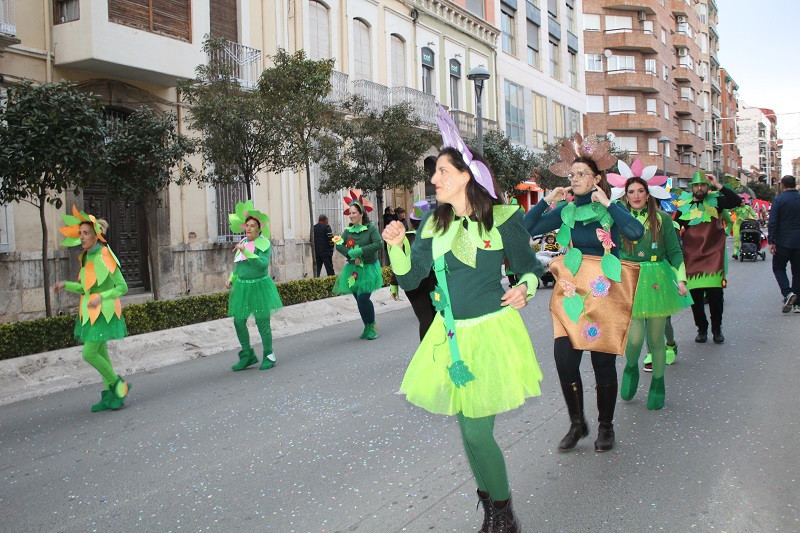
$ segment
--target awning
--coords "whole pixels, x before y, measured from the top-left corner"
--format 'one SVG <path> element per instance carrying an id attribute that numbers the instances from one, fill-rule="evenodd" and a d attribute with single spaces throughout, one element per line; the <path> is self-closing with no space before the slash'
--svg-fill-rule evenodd
<path id="1" fill-rule="evenodd" d="M 539 192 L 543 192 L 543 189 L 534 182 L 532 181 L 526 181 L 519 184 L 515 187 L 517 190 L 530 191 Z"/>

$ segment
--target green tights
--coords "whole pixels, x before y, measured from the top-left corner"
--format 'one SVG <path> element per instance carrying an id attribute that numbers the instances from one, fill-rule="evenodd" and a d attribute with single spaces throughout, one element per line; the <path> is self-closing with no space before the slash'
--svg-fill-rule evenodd
<path id="1" fill-rule="evenodd" d="M 490 416 L 479 418 L 469 418 L 458 412 L 458 418 L 463 442 L 468 460 L 479 490 L 488 492 L 493 501 L 504 501 L 510 499 L 510 494 L 507 471 L 503 454 L 493 435 L 495 416 Z"/>
<path id="2" fill-rule="evenodd" d="M 109 357 L 106 342 L 86 342 L 83 346 L 82 353 L 84 360 L 98 371 L 101 375 L 103 382 L 107 389 L 114 385 L 118 379 L 118 375 L 114 372 L 112 364 Z"/>
<path id="3" fill-rule="evenodd" d="M 637 319 L 635 318 L 631 320 L 629 335 L 625 352 L 627 361 L 626 365 L 632 367 L 638 366 L 638 362 L 646 335 L 649 350 L 652 355 L 652 373 L 654 378 L 663 378 L 665 371 L 666 350 L 665 341 L 666 318 L 660 316 L 659 318 Z"/>
<path id="4" fill-rule="evenodd" d="M 272 335 L 270 317 L 266 317 L 256 318 L 256 325 L 262 340 L 264 355 L 268 355 L 273 353 Z M 234 318 L 234 325 L 237 337 L 243 349 L 251 349 L 249 332 L 247 326 L 247 319 Z"/>

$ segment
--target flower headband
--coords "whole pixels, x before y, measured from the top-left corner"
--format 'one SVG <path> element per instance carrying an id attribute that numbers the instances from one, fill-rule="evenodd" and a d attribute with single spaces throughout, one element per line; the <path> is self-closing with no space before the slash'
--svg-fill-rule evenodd
<path id="1" fill-rule="evenodd" d="M 369 201 L 363 197 L 361 189 L 351 189 L 349 195 L 344 197 L 343 201 L 345 206 L 344 215 L 349 214 L 349 208 L 354 204 L 361 206 L 362 213 L 368 213 L 373 211 L 373 207 Z"/>
<path id="2" fill-rule="evenodd" d="M 98 239 L 105 243 L 106 241 L 102 234 L 103 229 L 99 222 L 94 216 L 78 210 L 74 204 L 72 210 L 73 215 L 61 214 L 62 219 L 66 226 L 58 229 L 66 237 L 61 243 L 61 245 L 70 247 L 80 245 L 79 231 L 81 223 L 91 223 Z"/>
<path id="3" fill-rule="evenodd" d="M 490 195 L 492 198 L 497 199 L 491 173 L 485 164 L 477 160 L 473 160 L 473 156 L 461 137 L 458 129 L 449 114 L 439 102 L 437 102 L 438 113 L 437 114 L 437 124 L 441 132 L 444 148 L 452 147 L 458 150 L 462 156 L 463 161 L 469 168 L 478 184 L 482 186 Z"/>
<path id="4" fill-rule="evenodd" d="M 662 186 L 667 182 L 667 176 L 655 175 L 658 168 L 654 165 L 644 167 L 640 159 L 636 159 L 630 167 L 622 159 L 617 162 L 620 174 L 608 173 L 607 178 L 612 187 L 611 201 L 620 198 L 625 194 L 625 184 L 629 178 L 636 177 L 640 178 L 647 183 L 649 194 L 659 200 L 670 200 L 671 196 L 670 192 Z"/>
<path id="5" fill-rule="evenodd" d="M 238 202 L 236 206 L 236 212 L 228 215 L 231 229 L 234 233 L 240 233 L 245 231 L 245 224 L 248 217 L 252 217 L 259 221 L 262 235 L 269 240 L 270 234 L 268 224 L 270 220 L 267 214 L 261 212 L 255 209 L 252 199 L 245 202 Z"/>
<path id="6" fill-rule="evenodd" d="M 577 131 L 572 139 L 565 138 L 558 150 L 560 162 L 550 166 L 549 170 L 554 174 L 561 177 L 567 177 L 570 172 L 571 166 L 575 159 L 582 158 L 592 160 L 601 172 L 611 167 L 616 163 L 618 158 L 609 152 L 611 147 L 610 142 L 603 140 L 598 140 L 597 134 L 589 134 L 585 140 Z"/>

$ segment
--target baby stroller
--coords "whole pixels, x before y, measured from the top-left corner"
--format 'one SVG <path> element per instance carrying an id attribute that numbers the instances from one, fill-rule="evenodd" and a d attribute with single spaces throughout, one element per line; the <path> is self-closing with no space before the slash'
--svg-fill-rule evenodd
<path id="1" fill-rule="evenodd" d="M 551 233 L 543 236 L 534 237 L 533 242 L 537 258 L 544 268 L 545 272 L 541 279 L 543 286 L 546 287 L 550 284 L 554 284 L 555 279 L 550 271 L 549 266 L 550 261 L 555 257 L 561 255 L 566 252 L 555 242 L 555 234 Z"/>
<path id="2" fill-rule="evenodd" d="M 742 221 L 740 228 L 740 237 L 741 241 L 739 257 L 740 263 L 746 259 L 756 261 L 760 258 L 765 261 L 766 259 L 766 254 L 763 250 L 766 239 L 761 230 L 759 221 L 752 219 Z"/>

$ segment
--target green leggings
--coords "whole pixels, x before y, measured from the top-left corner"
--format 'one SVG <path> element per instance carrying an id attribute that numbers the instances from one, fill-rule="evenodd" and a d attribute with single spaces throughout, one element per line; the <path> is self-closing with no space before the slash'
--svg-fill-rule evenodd
<path id="1" fill-rule="evenodd" d="M 666 317 L 658 317 L 660 318 L 636 319 L 631 320 L 629 335 L 625 352 L 628 366 L 637 366 L 644 340 L 646 335 L 649 350 L 652 355 L 652 371 L 654 379 L 664 377 L 666 352 L 665 337 Z"/>
<path id="2" fill-rule="evenodd" d="M 109 357 L 106 342 L 86 342 L 83 347 L 82 353 L 84 360 L 98 371 L 101 375 L 106 388 L 110 388 L 119 379 L 117 374 L 114 372 L 112 364 Z"/>
<path id="3" fill-rule="evenodd" d="M 504 501 L 510 498 L 509 484 L 505 461 L 502 452 L 493 435 L 495 416 L 491 416 L 479 418 L 469 418 L 460 413 L 457 415 L 462 435 L 462 439 L 468 460 L 479 490 L 488 493 L 493 501 Z"/>
<path id="4" fill-rule="evenodd" d="M 256 318 L 256 325 L 262 340 L 264 355 L 268 355 L 273 354 L 272 333 L 271 329 L 270 316 L 260 318 Z M 243 349 L 251 349 L 249 332 L 247 326 L 247 319 L 234 318 L 234 325 L 238 339 Z"/>

